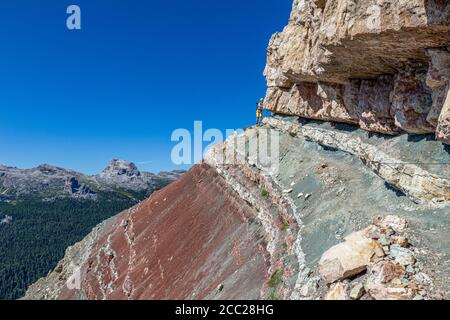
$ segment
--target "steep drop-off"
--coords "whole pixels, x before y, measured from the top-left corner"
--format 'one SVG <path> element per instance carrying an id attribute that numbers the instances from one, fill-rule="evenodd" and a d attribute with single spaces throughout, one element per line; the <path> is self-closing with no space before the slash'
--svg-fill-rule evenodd
<path id="1" fill-rule="evenodd" d="M 41 298 L 134 299 L 188 299 L 225 298 L 256 299 L 260 298 L 260 290 L 266 278 L 268 265 L 266 259 L 267 253 L 260 224 L 256 218 L 256 211 L 231 191 L 222 178 L 212 169 L 205 165 L 198 165 L 178 181 L 162 191 L 156 193 L 148 200 L 108 221 L 85 241 L 68 250 L 68 255 L 74 259 L 67 258 L 58 266 L 60 273 L 56 272 L 51 277 L 58 280 L 48 287 L 48 281 L 39 283 L 30 289 L 29 295 L 42 294 Z M 71 276 L 67 271 L 73 271 L 72 262 L 81 267 L 81 290 L 68 290 L 64 280 Z"/>

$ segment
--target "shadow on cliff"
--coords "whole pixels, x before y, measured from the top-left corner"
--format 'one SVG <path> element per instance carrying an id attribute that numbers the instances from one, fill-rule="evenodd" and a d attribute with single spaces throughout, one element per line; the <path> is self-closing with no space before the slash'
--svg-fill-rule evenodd
<path id="1" fill-rule="evenodd" d="M 450 156 L 450 145 L 444 145 L 444 151 L 446 151 Z"/>
<path id="2" fill-rule="evenodd" d="M 389 183 L 386 182 L 384 183 L 386 188 L 387 189 L 393 192 L 394 192 L 397 197 L 404 197 L 406 196 L 405 193 L 389 184 Z"/>
<path id="3" fill-rule="evenodd" d="M 333 123 L 332 126 L 334 129 L 349 132 L 353 132 L 359 130 L 359 127 L 355 125 L 346 124 L 340 123 Z"/>
<path id="4" fill-rule="evenodd" d="M 310 119 L 304 118 L 299 118 L 297 122 L 303 125 L 307 124 L 312 125 L 310 124 L 320 127 L 329 126 L 333 129 L 341 131 L 350 132 L 354 132 L 360 130 L 359 126 L 344 123 L 332 122 L 325 121 L 321 120 Z"/>
<path id="5" fill-rule="evenodd" d="M 409 134 L 407 140 L 409 142 L 413 142 L 430 141 L 436 141 L 434 134 L 422 135 L 415 135 Z"/>
<path id="6" fill-rule="evenodd" d="M 367 137 L 370 138 L 376 137 L 377 138 L 381 138 L 385 140 L 389 140 L 394 139 L 400 135 L 391 135 L 375 132 L 373 132 L 367 131 Z"/>

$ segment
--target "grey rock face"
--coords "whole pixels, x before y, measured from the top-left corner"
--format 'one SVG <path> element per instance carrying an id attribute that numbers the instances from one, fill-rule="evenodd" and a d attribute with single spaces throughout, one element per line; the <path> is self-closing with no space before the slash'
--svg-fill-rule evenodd
<path id="1" fill-rule="evenodd" d="M 293 122 L 287 122 L 277 118 L 266 118 L 263 122 L 273 128 L 287 132 L 295 131 L 298 135 L 327 147 L 343 151 L 356 156 L 369 168 L 388 183 L 410 197 L 413 201 L 437 204 L 450 202 L 450 184 L 447 177 L 443 177 L 428 171 L 417 165 L 412 163 L 407 163 L 395 158 L 390 155 L 389 149 L 384 150 L 389 152 L 385 152 L 371 144 L 364 143 L 361 138 L 350 133 L 333 130 L 324 129 L 312 126 L 303 125 Z"/>
<path id="2" fill-rule="evenodd" d="M 242 197 L 252 203 L 249 194 L 256 185 L 242 182 L 242 177 L 255 179 L 259 189 L 268 190 L 271 198 L 290 198 L 286 205 L 291 208 L 290 212 L 301 227 L 297 235 L 297 245 L 290 253 L 297 255 L 300 271 L 294 287 L 284 288 L 288 294 L 284 296 L 296 299 L 312 299 L 325 297 L 329 299 L 412 299 L 419 293 L 425 299 L 436 299 L 434 291 L 448 292 L 448 218 L 448 186 L 444 187 L 449 173 L 440 167 L 426 166 L 427 162 L 436 161 L 448 162 L 449 156 L 440 142 L 431 140 L 411 141 L 406 134 L 384 140 L 382 135 L 372 134 L 350 126 L 303 120 L 297 118 L 276 116 L 263 121 L 267 126 L 280 132 L 280 158 L 279 169 L 275 174 L 261 166 L 248 163 L 256 171 L 248 174 L 245 163 L 232 166 L 220 166 L 220 160 L 223 144 L 213 148 L 204 160 L 216 169 Z M 270 219 L 263 218 L 269 240 L 276 239 L 278 227 L 269 224 Z M 266 133 L 267 127 L 249 129 L 241 136 L 249 138 Z M 309 281 L 319 275 L 320 271 L 327 274 L 312 291 Z M 421 270 L 434 281 L 413 280 Z M 344 278 L 337 284 L 332 286 L 328 295 L 328 282 Z M 361 239 L 358 229 L 367 232 L 366 239 Z M 330 249 L 335 250 L 335 255 L 327 254 Z M 374 226 L 366 229 L 370 220 Z M 380 283 L 381 277 L 390 281 Z M 402 189 L 405 195 L 393 190 Z M 282 191 L 292 189 L 291 194 Z M 259 179 L 254 178 L 259 170 Z M 305 194 L 311 195 L 307 200 Z"/>
<path id="3" fill-rule="evenodd" d="M 420 142 L 409 141 L 404 135 L 387 139 L 348 126 L 336 127 L 326 123 L 306 122 L 299 123 L 297 118 L 285 118 L 272 122 L 280 117 L 265 120 L 267 125 L 279 131 L 280 155 L 279 172 L 274 172 L 263 166 L 246 151 L 243 157 L 234 165 L 223 164 L 221 160 L 225 145 L 236 142 L 232 138 L 211 148 L 204 160 L 220 175 L 231 190 L 255 209 L 254 218 L 264 229 L 264 246 L 267 251 L 266 263 L 274 266 L 269 274 L 282 276 L 278 285 L 272 292 L 262 289 L 262 296 L 275 296 L 280 299 L 315 299 L 325 297 L 329 299 L 345 298 L 360 299 L 414 299 L 418 294 L 425 299 L 435 299 L 434 292 L 448 292 L 449 269 L 445 266 L 450 254 L 448 237 L 450 224 L 448 205 L 434 206 L 430 201 L 442 188 L 430 189 L 425 182 L 434 183 L 433 170 L 443 171 L 432 167 L 416 171 L 425 181 L 415 184 L 406 175 L 394 180 L 396 169 L 374 173 L 377 168 L 374 164 L 384 160 L 379 156 L 392 158 L 387 162 L 403 164 L 411 157 L 416 160 L 448 160 L 449 156 L 438 141 L 425 140 Z M 70 249 L 56 270 L 30 287 L 25 299 L 57 299 L 66 298 L 63 287 L 68 276 L 72 275 L 74 266 L 80 266 L 83 275 L 90 267 L 88 256 L 92 253 L 93 244 L 106 250 L 105 272 L 97 278 L 102 279 L 118 270 L 115 266 L 129 264 L 128 257 L 115 254 L 113 264 L 108 258 L 111 241 L 108 230 L 118 230 L 119 234 L 135 231 L 137 219 L 132 208 L 113 223 L 114 227 L 96 229 L 80 244 Z M 318 264 L 325 252 L 337 245 L 354 232 L 365 229 L 370 225 L 364 240 L 359 243 L 360 236 L 349 239 L 354 244 L 370 250 L 358 266 L 346 262 L 343 266 L 351 269 L 352 277 L 332 285 L 333 290 L 327 294 L 328 286 L 320 277 Z M 397 263 L 394 256 L 400 251 L 408 252 L 400 248 L 406 248 L 414 254 L 415 264 L 405 267 Z M 248 139 L 267 133 L 268 128 L 263 126 L 246 130 L 241 136 Z M 424 205 L 392 190 L 387 184 L 400 187 L 411 194 L 424 199 Z M 86 299 L 90 297 L 70 293 L 70 298 Z M 185 240 L 173 240 L 175 248 L 179 248 Z M 392 247 L 393 253 L 380 249 L 381 241 L 387 248 Z M 342 250 L 341 254 L 348 253 L 352 255 L 365 252 Z M 154 203 L 164 202 L 164 195 L 159 194 Z M 210 299 L 218 298 L 215 285 Z M 401 172 L 408 173 L 411 168 L 406 167 Z M 371 254 L 371 245 L 378 250 Z M 99 237 L 105 242 L 98 245 Z M 364 155 L 364 149 L 370 152 Z"/>
<path id="4" fill-rule="evenodd" d="M 64 191 L 71 195 L 75 197 L 88 198 L 95 199 L 96 195 L 87 185 L 83 184 L 80 185 L 79 181 L 74 177 L 67 177 L 66 180 L 65 184 Z"/>
<path id="5" fill-rule="evenodd" d="M 127 161 L 115 159 L 111 160 L 108 166 L 100 175 L 100 176 L 105 177 L 111 177 L 113 178 L 117 176 L 121 176 L 124 175 L 128 177 L 138 176 L 142 175 L 134 163 Z"/>
<path id="6" fill-rule="evenodd" d="M 93 180 L 100 184 L 114 188 L 119 187 L 138 192 L 142 192 L 148 190 L 154 190 L 163 185 L 175 180 L 185 172 L 183 171 L 162 172 L 157 174 L 139 171 L 134 163 L 127 161 L 114 159 L 109 163 L 108 167 L 99 174 L 93 177 Z"/>

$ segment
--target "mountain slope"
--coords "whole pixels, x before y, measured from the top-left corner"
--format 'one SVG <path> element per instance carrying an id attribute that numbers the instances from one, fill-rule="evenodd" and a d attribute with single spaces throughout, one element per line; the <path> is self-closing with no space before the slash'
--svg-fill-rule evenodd
<path id="1" fill-rule="evenodd" d="M 90 177 L 76 172 L 44 164 L 34 169 L 23 170 L 1 166 L 0 173 L 0 299 L 13 299 L 22 296 L 28 286 L 51 270 L 62 257 L 66 248 L 86 236 L 95 225 L 142 200 L 154 191 L 175 180 L 182 172 L 163 173 L 159 175 L 140 172 L 136 169 L 125 179 L 112 169 L 117 162 L 125 165 L 125 173 L 130 168 L 135 168 L 134 164 L 114 159 L 105 171 L 109 174 Z"/>
<path id="2" fill-rule="evenodd" d="M 314 123 L 301 123 L 295 118 L 275 118 L 265 120 L 265 127 L 249 129 L 241 136 L 248 140 L 265 132 L 280 132 L 280 167 L 278 173 L 255 162 L 247 155 L 244 161 L 232 165 L 218 163 L 224 147 L 234 143 L 234 137 L 210 150 L 204 164 L 198 165 L 178 181 L 153 195 L 150 199 L 100 225 L 86 239 L 67 250 L 65 257 L 53 272 L 29 288 L 25 299 L 232 299 L 236 298 L 283 299 L 308 299 L 325 298 L 329 287 L 350 289 L 359 284 L 368 285 L 372 291 L 363 295 L 363 299 L 411 299 L 417 297 L 435 300 L 446 296 L 450 287 L 448 270 L 450 219 L 447 200 L 425 198 L 421 201 L 400 192 L 390 180 L 357 156 L 328 144 L 330 135 L 349 135 L 362 146 L 364 142 L 388 154 L 399 163 L 404 159 L 426 150 L 429 159 L 450 158 L 440 143 L 432 140 L 408 141 L 407 136 L 400 136 L 386 141 L 381 137 L 374 137 L 363 131 L 329 127 Z M 369 247 L 356 250 L 377 250 L 366 258 L 342 256 L 343 268 L 352 263 L 362 263 L 341 278 L 336 270 L 324 275 L 323 255 L 345 239 Z M 392 283 L 381 283 L 371 272 L 393 266 L 399 271 L 391 277 Z M 414 260 L 401 267 L 396 261 L 400 252 Z M 82 287 L 74 291 L 70 285 L 75 274 Z M 426 184 L 418 183 L 414 189 L 426 192 Z M 317 130 L 316 140 L 311 142 L 309 130 Z M 408 226 L 399 228 L 393 222 L 404 220 Z M 345 282 L 334 284 L 323 279 L 339 279 Z M 397 147 L 394 153 L 385 148 L 393 145 Z M 435 175 L 424 167 L 422 172 Z M 405 248 L 399 250 L 398 240 Z"/>
<path id="3" fill-rule="evenodd" d="M 211 168 L 206 165 L 198 165 L 176 182 L 163 190 L 156 193 L 149 199 L 111 219 L 93 232 L 88 239 L 69 249 L 65 258 L 58 267 L 60 273 L 53 273 L 49 277 L 57 282 L 52 286 L 45 286 L 45 298 L 128 299 L 186 299 L 223 298 L 256 299 L 260 297 L 260 289 L 265 279 L 267 272 L 265 245 L 261 225 L 253 218 L 257 212 L 231 191 L 222 178 Z M 70 291 L 62 284 L 71 276 L 68 272 L 73 264 L 81 267 L 82 278 L 80 290 Z M 42 284 L 38 282 L 31 291 L 38 290 Z M 223 290 L 217 290 L 223 284 Z"/>

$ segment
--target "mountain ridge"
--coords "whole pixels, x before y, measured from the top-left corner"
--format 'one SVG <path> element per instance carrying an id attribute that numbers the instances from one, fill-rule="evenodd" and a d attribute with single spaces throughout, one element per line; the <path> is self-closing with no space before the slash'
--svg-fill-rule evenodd
<path id="1" fill-rule="evenodd" d="M 95 175 L 88 175 L 69 169 L 47 164 L 43 164 L 34 168 L 26 169 L 20 169 L 15 167 L 0 165 L 0 195 L 5 198 L 9 195 L 13 197 L 15 196 L 45 193 L 61 196 L 69 196 L 95 199 L 93 190 L 108 191 L 113 191 L 115 187 L 129 190 L 140 193 L 141 192 L 150 191 L 147 196 L 160 185 L 166 182 L 172 181 L 185 172 L 182 170 L 176 170 L 168 172 L 164 171 L 159 173 L 143 172 L 139 171 L 134 163 L 124 160 L 112 159 L 104 170 Z M 73 192 L 71 185 L 89 188 L 91 192 Z M 124 174 L 119 171 L 123 170 Z"/>

